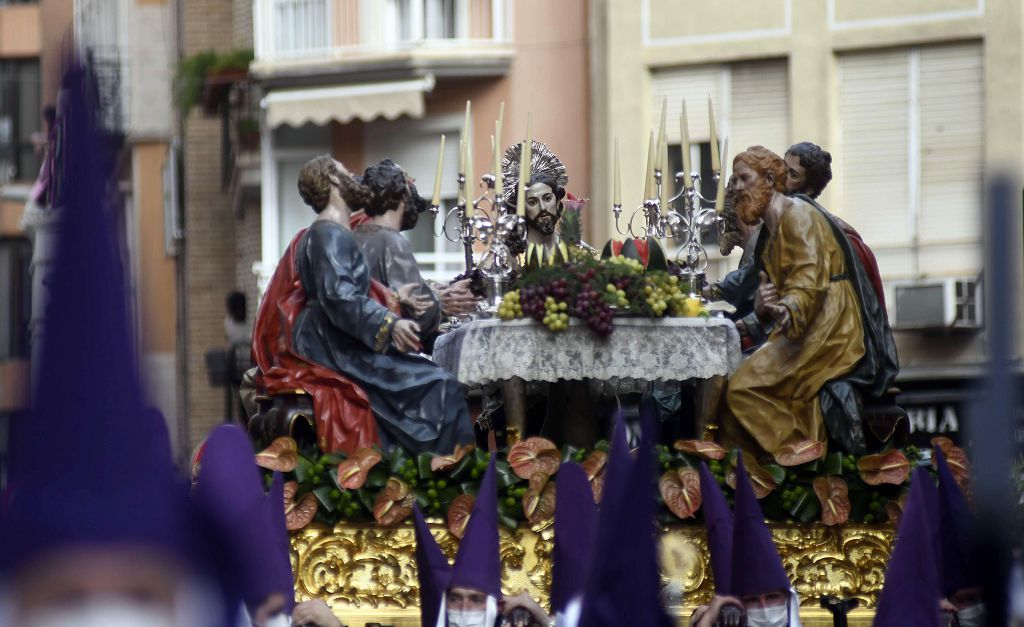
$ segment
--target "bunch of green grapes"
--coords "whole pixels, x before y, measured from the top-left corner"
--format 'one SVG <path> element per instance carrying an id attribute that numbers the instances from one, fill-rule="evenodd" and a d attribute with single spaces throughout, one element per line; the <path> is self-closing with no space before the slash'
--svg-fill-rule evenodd
<path id="1" fill-rule="evenodd" d="M 445 489 L 448 485 L 446 480 L 442 479 L 438 480 L 431 479 L 426 481 L 424 494 L 429 501 L 426 508 L 427 514 L 438 515 L 441 513 L 441 503 L 439 499 L 439 491 Z"/>
<path id="2" fill-rule="evenodd" d="M 661 272 L 650 274 L 645 277 L 643 290 L 645 301 L 656 317 L 663 316 L 667 310 L 674 316 L 681 316 L 685 314 L 685 302 L 686 296 L 680 289 L 678 283 L 678 277 Z"/>
<path id="3" fill-rule="evenodd" d="M 505 320 L 510 320 L 523 317 L 524 314 L 520 300 L 520 294 L 519 290 L 514 290 L 505 294 L 498 308 L 497 312 L 500 319 Z"/>
<path id="4" fill-rule="evenodd" d="M 857 463 L 856 456 L 852 454 L 847 454 L 842 456 L 842 469 L 844 474 L 857 474 Z"/>
<path id="5" fill-rule="evenodd" d="M 414 459 L 406 459 L 397 474 L 402 480 L 412 488 L 416 488 L 419 477 Z"/>
<path id="6" fill-rule="evenodd" d="M 866 513 L 863 522 L 870 524 L 873 523 L 885 523 L 888 519 L 888 515 L 884 508 L 890 499 L 881 493 L 876 491 L 871 494 Z"/>
<path id="7" fill-rule="evenodd" d="M 514 507 L 521 502 L 522 497 L 524 496 L 527 488 L 525 485 L 520 485 L 516 487 L 510 486 L 506 489 L 505 505 L 509 507 Z"/>
<path id="8" fill-rule="evenodd" d="M 606 301 L 611 303 L 612 305 L 620 307 L 626 307 L 630 304 L 624 288 L 617 284 L 622 282 L 620 281 L 606 284 Z"/>
<path id="9" fill-rule="evenodd" d="M 625 267 L 637 273 L 644 273 L 644 266 L 639 260 L 619 255 L 615 255 L 606 259 L 606 262 L 610 264 Z"/>
<path id="10" fill-rule="evenodd" d="M 558 301 L 553 297 L 550 296 L 545 299 L 545 314 L 541 322 L 552 331 L 563 331 L 567 329 L 569 324 L 568 305 L 565 301 Z"/>
<path id="11" fill-rule="evenodd" d="M 782 493 L 782 503 L 783 507 L 787 512 L 792 510 L 795 505 L 809 493 L 808 487 L 798 485 L 785 489 Z"/>
<path id="12" fill-rule="evenodd" d="M 725 486 L 725 468 L 722 461 L 718 460 L 712 460 L 708 462 L 708 469 L 715 478 L 717 483 L 721 486 Z"/>
<path id="13" fill-rule="evenodd" d="M 355 492 L 351 490 L 332 490 L 331 495 L 335 502 L 337 511 L 346 519 L 350 519 L 354 518 L 361 508 L 359 501 L 356 498 Z"/>

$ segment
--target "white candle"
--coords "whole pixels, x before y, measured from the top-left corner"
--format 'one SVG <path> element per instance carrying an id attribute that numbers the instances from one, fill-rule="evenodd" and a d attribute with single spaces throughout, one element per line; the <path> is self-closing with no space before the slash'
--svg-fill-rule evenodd
<path id="1" fill-rule="evenodd" d="M 682 103 L 682 109 L 680 121 L 682 159 L 682 164 L 684 176 L 684 188 L 688 189 L 693 187 L 690 171 L 691 167 L 690 158 L 690 148 L 688 130 L 688 125 L 685 98 Z"/>
<path id="2" fill-rule="evenodd" d="M 645 170 L 644 193 L 644 201 L 649 200 L 652 196 L 652 188 L 654 168 L 654 163 L 656 159 L 656 150 L 655 133 L 653 129 L 650 134 L 649 147 L 647 157 L 647 162 Z"/>
<path id="3" fill-rule="evenodd" d="M 621 207 L 621 180 L 620 171 L 619 148 L 618 138 L 616 136 L 614 143 L 614 176 L 613 199 L 613 204 Z"/>
<path id="4" fill-rule="evenodd" d="M 436 169 L 432 200 L 432 206 L 436 207 L 440 207 L 440 197 L 442 174 L 444 152 L 445 140 L 445 135 L 442 133 Z"/>
<path id="5" fill-rule="evenodd" d="M 716 197 L 716 202 L 715 207 L 716 211 L 720 213 L 724 211 L 724 201 L 726 182 L 726 172 L 725 168 L 722 168 L 720 175 Z M 728 156 L 728 137 L 723 141 L 722 154 L 723 159 L 727 162 Z"/>
<path id="6" fill-rule="evenodd" d="M 711 160 L 711 164 L 713 172 L 719 172 L 721 169 L 721 162 L 719 154 L 719 148 L 716 131 L 714 113 L 711 99 L 709 95 L 708 100 L 710 135 Z"/>

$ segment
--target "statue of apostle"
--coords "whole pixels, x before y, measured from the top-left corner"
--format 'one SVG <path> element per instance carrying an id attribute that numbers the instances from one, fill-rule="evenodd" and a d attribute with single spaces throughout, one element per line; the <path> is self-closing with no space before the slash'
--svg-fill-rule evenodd
<path id="1" fill-rule="evenodd" d="M 760 259 L 763 269 L 757 307 L 768 314 L 775 326 L 764 344 L 750 356 L 730 378 L 720 422 L 723 444 L 743 448 L 758 457 L 775 456 L 779 462 L 779 452 L 807 450 L 807 443 L 826 443 L 829 435 L 822 409 L 856 414 L 856 399 L 851 387 L 827 400 L 821 393 L 846 377 L 856 378 L 868 392 L 882 394 L 896 375 L 895 350 L 889 329 L 874 292 L 841 228 L 811 198 L 785 196 L 787 168 L 782 158 L 762 146 L 754 146 L 734 158 L 738 217 L 749 226 L 763 220 L 761 237 L 767 239 Z M 848 429 L 862 429 L 858 419 L 836 424 Z M 791 463 L 810 461 L 797 456 L 787 456 Z"/>
<path id="2" fill-rule="evenodd" d="M 413 285 L 413 296 L 423 304 L 423 311 L 402 311 L 417 321 L 425 346 L 431 346 L 444 316 L 462 315 L 474 310 L 478 300 L 469 290 L 469 279 L 434 289 L 422 278 L 410 241 L 400 233 L 414 229 L 421 213 L 427 209 L 428 202 L 420 196 L 402 168 L 388 158 L 367 168 L 362 177 L 362 183 L 371 191 L 371 198 L 363 208 L 368 219 L 354 229 L 353 234 L 363 252 L 371 278 L 395 290 L 407 285 Z"/>
<path id="3" fill-rule="evenodd" d="M 369 205 L 371 192 L 329 155 L 318 156 L 303 166 L 298 181 L 299 194 L 317 215 L 311 226 L 296 236 L 279 265 L 258 316 L 254 336 L 254 353 L 263 377 L 288 379 L 289 372 L 300 369 L 303 376 L 291 378 L 314 397 L 318 442 L 323 450 L 350 450 L 370 444 L 401 447 L 413 453 L 432 452 L 446 453 L 473 441 L 472 426 L 460 385 L 452 376 L 426 358 L 414 354 L 420 349 L 419 327 L 414 321 L 398 316 L 373 297 L 369 269 L 350 229 L 351 208 Z M 288 290 L 275 299 L 277 283 L 298 286 L 298 292 Z"/>

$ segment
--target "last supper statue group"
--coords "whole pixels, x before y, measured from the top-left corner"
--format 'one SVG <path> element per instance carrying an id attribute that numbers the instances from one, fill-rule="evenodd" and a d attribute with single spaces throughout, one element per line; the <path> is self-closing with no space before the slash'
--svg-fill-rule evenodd
<path id="1" fill-rule="evenodd" d="M 401 448 L 413 454 L 445 454 L 488 438 L 473 418 L 481 409 L 467 405 L 467 393 L 454 376 L 431 361 L 428 352 L 438 334 L 483 310 L 482 293 L 469 277 L 442 286 L 423 280 L 409 241 L 403 236 L 430 207 L 405 171 L 389 159 L 372 165 L 358 176 L 327 154 L 306 162 L 297 182 L 300 195 L 311 210 L 312 224 L 295 236 L 278 265 L 259 310 L 253 336 L 254 369 L 247 378 L 250 391 L 263 400 L 305 396 L 306 412 L 287 412 L 288 402 L 274 404 L 274 411 L 254 410 L 249 432 L 265 444 L 280 435 L 297 435 L 303 427 L 295 419 L 311 414 L 316 445 L 325 453 L 351 453 L 362 447 Z M 815 201 L 832 176 L 830 154 L 807 141 L 792 146 L 783 157 L 759 145 L 736 154 L 716 224 L 724 254 L 739 245 L 744 251 L 739 268 L 703 290 L 704 297 L 731 303 L 746 357 L 724 385 L 716 402 L 717 425 L 704 433 L 726 449 L 739 448 L 758 460 L 790 467 L 824 457 L 829 449 L 858 454 L 893 435 L 904 415 L 887 400 L 899 366 L 874 256 L 855 230 Z M 523 267 L 526 248 L 557 251 L 562 239 L 588 256 L 596 252 L 579 239 L 578 218 L 582 203 L 567 193 L 568 176 L 563 164 L 545 144 L 531 139 L 507 149 L 501 179 L 510 181 L 494 209 L 511 216 L 519 206 L 525 229 L 502 232 L 513 267 Z M 565 420 L 606 420 L 602 417 L 574 414 Z M 578 224 L 564 225 L 569 212 Z M 483 177 L 493 188 L 495 176 Z"/>

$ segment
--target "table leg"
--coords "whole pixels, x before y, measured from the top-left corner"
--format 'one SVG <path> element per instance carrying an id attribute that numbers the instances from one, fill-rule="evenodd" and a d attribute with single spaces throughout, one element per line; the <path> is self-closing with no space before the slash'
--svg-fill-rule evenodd
<path id="1" fill-rule="evenodd" d="M 525 381 L 519 377 L 513 377 L 502 382 L 501 386 L 508 438 L 510 445 L 525 435 L 526 413 L 526 392 Z"/>

